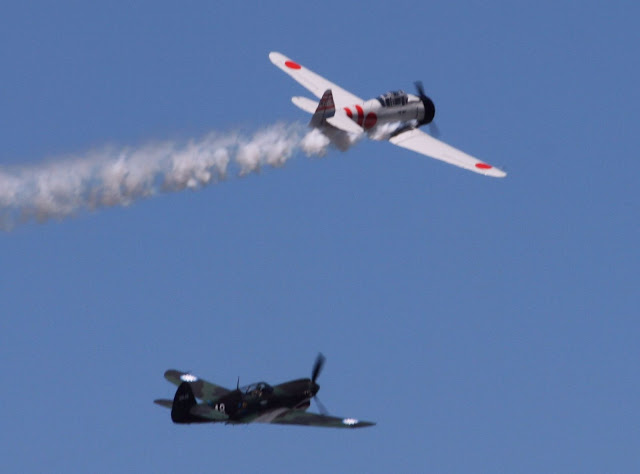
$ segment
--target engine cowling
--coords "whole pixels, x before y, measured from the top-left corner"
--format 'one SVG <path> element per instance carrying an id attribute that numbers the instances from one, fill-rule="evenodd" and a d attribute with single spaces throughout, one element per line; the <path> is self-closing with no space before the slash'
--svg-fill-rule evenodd
<path id="1" fill-rule="evenodd" d="M 435 106 L 433 102 L 429 97 L 425 95 L 420 95 L 420 99 L 422 102 L 424 109 L 424 114 L 422 118 L 419 123 L 420 125 L 424 125 L 428 124 L 432 122 L 435 116 Z"/>

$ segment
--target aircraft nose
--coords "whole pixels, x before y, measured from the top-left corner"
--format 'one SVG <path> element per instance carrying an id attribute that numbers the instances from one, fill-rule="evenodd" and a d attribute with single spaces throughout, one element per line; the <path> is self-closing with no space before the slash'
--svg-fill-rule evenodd
<path id="1" fill-rule="evenodd" d="M 312 381 L 311 388 L 312 395 L 314 395 L 319 391 L 320 387 L 317 383 L 313 382 Z"/>
<path id="2" fill-rule="evenodd" d="M 423 124 L 427 124 L 433 121 L 435 114 L 435 106 L 433 102 L 430 98 L 426 96 L 422 96 L 421 99 L 423 103 L 424 109 L 424 117 L 422 121 Z"/>

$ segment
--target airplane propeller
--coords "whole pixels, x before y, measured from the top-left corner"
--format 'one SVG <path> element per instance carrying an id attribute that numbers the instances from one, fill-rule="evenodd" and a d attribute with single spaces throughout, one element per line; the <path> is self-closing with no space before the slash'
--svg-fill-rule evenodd
<path id="1" fill-rule="evenodd" d="M 429 128 L 430 134 L 436 138 L 440 136 L 440 131 L 434 121 L 435 113 L 435 106 L 432 100 L 425 94 L 423 85 L 421 81 L 415 81 L 414 84 L 418 93 L 418 95 L 424 106 L 425 111 L 425 115 L 421 123 L 422 124 L 429 124 Z"/>
<path id="2" fill-rule="evenodd" d="M 324 365 L 326 358 L 320 353 L 319 353 L 313 365 L 311 381 L 311 386 L 315 386 L 315 392 L 311 389 L 312 398 L 314 398 L 320 412 L 324 415 L 328 415 L 328 412 L 325 406 L 322 404 L 317 396 L 317 391 L 319 390 L 319 386 L 315 383 Z"/>
<path id="3" fill-rule="evenodd" d="M 423 85 L 422 81 L 415 81 L 414 84 L 418 93 L 419 97 L 421 97 L 426 96 Z"/>
<path id="4" fill-rule="evenodd" d="M 435 138 L 439 138 L 441 134 L 439 128 L 434 120 L 433 122 L 429 123 L 429 129 L 430 135 L 434 137 Z"/>
<path id="5" fill-rule="evenodd" d="M 319 353 L 314 363 L 314 365 L 312 371 L 312 375 L 311 380 L 314 384 L 315 383 L 317 378 L 322 370 L 323 367 L 326 359 L 321 353 Z"/>
<path id="6" fill-rule="evenodd" d="M 326 408 L 320 401 L 319 397 L 317 395 L 313 395 L 315 396 L 313 397 L 319 410 L 322 415 L 328 416 L 329 414 L 328 410 Z"/>

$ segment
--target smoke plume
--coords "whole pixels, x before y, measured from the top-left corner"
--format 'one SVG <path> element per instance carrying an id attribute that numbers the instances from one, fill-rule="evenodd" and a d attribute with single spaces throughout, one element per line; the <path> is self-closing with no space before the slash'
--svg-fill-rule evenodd
<path id="1" fill-rule="evenodd" d="M 318 130 L 310 130 L 302 124 L 276 124 L 248 136 L 237 133 L 210 133 L 203 138 L 185 143 L 165 142 L 130 148 L 106 148 L 78 156 L 31 166 L 0 168 L 0 229 L 7 230 L 20 223 L 36 220 L 41 222 L 50 219 L 62 219 L 82 211 L 126 204 L 160 193 L 180 191 L 186 188 L 197 189 L 224 179 L 230 174 L 247 175 L 265 166 L 280 167 L 300 150 L 309 156 L 324 156 L 331 141 Z"/>

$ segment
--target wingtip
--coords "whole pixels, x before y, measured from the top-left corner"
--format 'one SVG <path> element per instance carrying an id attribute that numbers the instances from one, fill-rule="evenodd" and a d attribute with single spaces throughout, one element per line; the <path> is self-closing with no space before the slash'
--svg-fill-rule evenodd
<path id="1" fill-rule="evenodd" d="M 273 51 L 269 53 L 269 58 L 271 62 L 275 64 L 279 61 L 281 61 L 284 57 L 286 60 L 286 57 L 282 54 L 278 52 L 274 51 Z"/>
<path id="2" fill-rule="evenodd" d="M 474 171 L 485 176 L 489 177 L 498 178 L 502 178 L 506 177 L 507 173 L 498 168 L 488 165 L 482 162 L 480 167 L 476 164 Z"/>
<path id="3" fill-rule="evenodd" d="M 500 178 L 506 177 L 507 173 L 498 168 L 484 162 L 478 161 L 480 162 L 475 163 L 475 167 L 474 171 L 475 171 L 486 176 Z"/>
<path id="4" fill-rule="evenodd" d="M 377 424 L 374 422 L 364 421 L 360 421 L 358 424 L 353 426 L 353 428 L 361 428 L 374 426 Z"/>
<path id="5" fill-rule="evenodd" d="M 501 170 L 496 169 L 496 173 L 488 175 L 489 176 L 499 178 L 505 178 L 507 175 L 507 173 Z"/>

